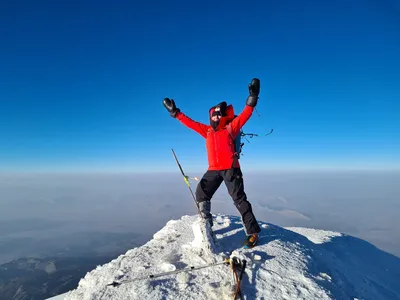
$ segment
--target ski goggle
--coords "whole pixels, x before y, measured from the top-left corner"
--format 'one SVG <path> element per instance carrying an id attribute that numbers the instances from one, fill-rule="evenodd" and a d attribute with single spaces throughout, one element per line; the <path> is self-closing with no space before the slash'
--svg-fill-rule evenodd
<path id="1" fill-rule="evenodd" d="M 214 116 L 222 116 L 222 113 L 219 111 L 213 111 L 211 116 L 213 117 Z"/>

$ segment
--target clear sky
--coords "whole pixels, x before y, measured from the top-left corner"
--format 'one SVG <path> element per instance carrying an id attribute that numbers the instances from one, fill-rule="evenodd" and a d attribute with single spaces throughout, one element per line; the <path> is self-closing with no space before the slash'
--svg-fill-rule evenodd
<path id="1" fill-rule="evenodd" d="M 248 92 L 247 85 L 254 76 L 261 79 L 261 89 L 258 110 L 244 127 L 245 132 L 262 134 L 274 127 L 274 133 L 267 137 L 255 137 L 245 144 L 242 163 L 247 169 L 290 168 L 400 168 L 400 5 L 396 0 L 316 1 L 102 1 L 39 1 L 3 1 L 0 6 L 0 171 L 113 171 L 177 170 L 170 149 L 174 148 L 185 169 L 206 169 L 205 143 L 202 138 L 170 117 L 162 104 L 163 97 L 174 98 L 179 108 L 193 119 L 208 123 L 208 108 L 223 100 L 234 105 L 236 113 L 243 109 Z"/>

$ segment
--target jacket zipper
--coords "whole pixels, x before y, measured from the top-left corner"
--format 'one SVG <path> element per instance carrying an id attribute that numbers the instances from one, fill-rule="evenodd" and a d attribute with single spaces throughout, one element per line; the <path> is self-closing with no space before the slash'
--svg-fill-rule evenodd
<path id="1" fill-rule="evenodd" d="M 214 136 L 213 134 L 214 142 L 214 143 L 215 146 L 214 146 L 216 161 L 218 169 L 220 167 L 219 164 L 218 149 L 216 135 L 216 131 L 214 131 Z"/>

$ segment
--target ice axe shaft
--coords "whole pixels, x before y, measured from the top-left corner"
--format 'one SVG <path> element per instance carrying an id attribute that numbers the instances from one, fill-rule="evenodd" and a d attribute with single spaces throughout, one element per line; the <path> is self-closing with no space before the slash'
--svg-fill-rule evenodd
<path id="1" fill-rule="evenodd" d="M 187 185 L 194 201 L 197 208 L 198 213 L 201 218 L 203 218 L 200 212 L 199 207 L 196 200 L 195 196 L 190 186 L 189 179 L 189 177 L 185 175 L 185 174 L 179 162 L 174 150 L 172 149 L 171 149 L 174 156 L 176 162 L 180 170 L 185 182 Z"/>

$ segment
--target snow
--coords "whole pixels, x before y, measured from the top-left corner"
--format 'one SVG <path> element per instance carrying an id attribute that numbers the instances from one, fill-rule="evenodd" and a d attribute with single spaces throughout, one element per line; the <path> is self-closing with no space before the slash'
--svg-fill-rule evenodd
<path id="1" fill-rule="evenodd" d="M 45 300 L 64 300 L 66 297 L 68 293 L 64 293 L 47 299 Z"/>
<path id="2" fill-rule="evenodd" d="M 144 245 L 130 250 L 112 261 L 89 272 L 79 283 L 78 288 L 51 300 L 131 299 L 233 299 L 234 283 L 233 273 L 229 265 L 223 263 L 225 258 L 236 257 L 247 262 L 241 286 L 244 299 L 375 299 L 400 299 L 400 259 L 382 251 L 362 240 L 340 233 L 308 228 L 284 228 L 269 223 L 259 222 L 262 229 L 258 246 L 245 250 L 241 246 L 245 237 L 241 218 L 229 215 L 215 215 L 213 230 L 217 239 L 217 244 L 203 237 L 208 235 L 201 228 L 201 223 L 197 216 L 184 216 L 178 220 L 171 220 Z M 116 280 L 122 285 L 116 286 L 108 285 Z M 161 273 L 172 271 L 174 273 L 156 277 Z M 192 270 L 187 268 L 203 266 L 204 268 Z M 149 278 L 152 273 L 155 277 Z"/>
<path id="3" fill-rule="evenodd" d="M 312 242 L 316 244 L 322 244 L 330 241 L 334 237 L 338 237 L 342 236 L 342 234 L 337 232 L 317 230 L 312 228 L 290 227 L 286 227 L 286 229 L 293 231 L 299 234 L 304 236 Z"/>

